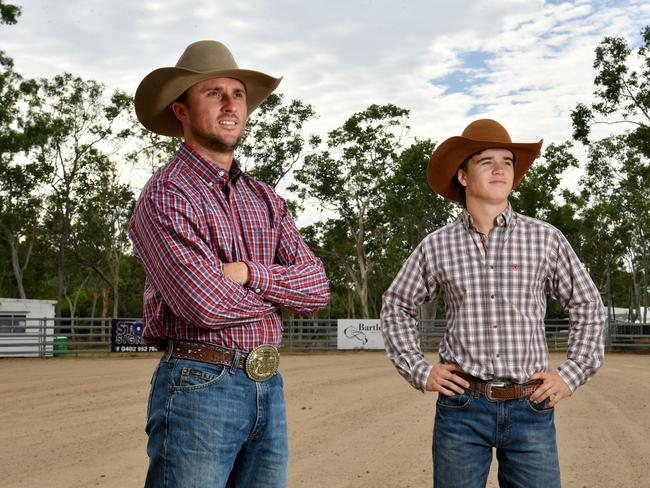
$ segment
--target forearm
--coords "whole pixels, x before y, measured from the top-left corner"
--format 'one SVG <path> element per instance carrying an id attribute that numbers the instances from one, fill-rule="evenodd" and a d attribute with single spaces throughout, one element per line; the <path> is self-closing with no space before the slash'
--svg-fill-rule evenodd
<path id="1" fill-rule="evenodd" d="M 383 296 L 383 304 L 381 314 L 382 333 L 387 354 L 399 373 L 403 377 L 413 386 L 422 391 L 426 391 L 427 381 L 432 367 L 424 358 L 420 346 L 417 315 L 420 307 L 427 297 L 435 297 L 437 293 L 437 288 L 431 277 L 431 272 L 428 266 L 432 261 L 431 256 L 425 253 L 424 240 L 406 261 L 390 286 Z"/>
<path id="2" fill-rule="evenodd" d="M 425 391 L 427 382 L 432 366 L 425 359 L 420 347 L 419 340 L 418 322 L 414 315 L 398 303 L 400 299 L 389 291 L 384 294 L 384 301 L 381 313 L 382 334 L 387 355 L 396 368 L 399 374 L 418 390 Z"/>
<path id="3" fill-rule="evenodd" d="M 559 374 L 572 391 L 589 380 L 603 363 L 605 318 L 604 307 L 598 290 L 590 276 L 564 237 L 558 233 L 556 264 L 551 283 L 553 288 L 554 295 L 558 298 L 569 318 L 570 324 L 567 359 L 558 369 Z"/>
<path id="4" fill-rule="evenodd" d="M 183 263 L 179 266 L 161 266 L 166 272 L 159 269 L 153 273 L 148 273 L 156 287 L 161 293 L 165 302 L 175 314 L 189 322 L 205 328 L 216 328 L 255 321 L 275 311 L 276 307 L 241 285 L 224 275 L 220 263 L 211 265 Z"/>
<path id="5" fill-rule="evenodd" d="M 289 311 L 300 314 L 310 313 L 325 307 L 329 301 L 330 295 L 328 280 L 322 264 L 319 259 L 294 265 L 282 265 L 278 264 L 266 265 L 254 262 L 247 262 L 250 272 L 248 287 L 263 299 Z"/>
<path id="6" fill-rule="evenodd" d="M 567 360 L 558 367 L 559 374 L 568 385 L 572 391 L 589 380 L 603 364 L 604 350 L 604 338 L 605 318 L 601 302 L 582 305 L 580 315 L 573 310 L 569 310 L 571 325 L 569 336 L 567 355 Z"/>

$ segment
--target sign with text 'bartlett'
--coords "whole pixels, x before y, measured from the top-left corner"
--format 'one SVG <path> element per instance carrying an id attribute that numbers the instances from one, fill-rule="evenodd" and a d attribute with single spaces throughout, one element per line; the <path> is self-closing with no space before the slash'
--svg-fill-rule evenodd
<path id="1" fill-rule="evenodd" d="M 338 330 L 337 349 L 376 349 L 383 350 L 384 346 L 379 319 L 338 319 Z"/>

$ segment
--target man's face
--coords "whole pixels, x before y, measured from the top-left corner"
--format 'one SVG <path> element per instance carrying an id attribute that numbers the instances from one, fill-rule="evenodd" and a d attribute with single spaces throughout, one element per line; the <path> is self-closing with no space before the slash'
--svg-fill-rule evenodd
<path id="1" fill-rule="evenodd" d="M 497 148 L 495 149 L 487 149 L 473 156 L 468 162 L 467 170 L 458 170 L 458 179 L 465 188 L 466 200 L 469 204 L 471 200 L 476 203 L 497 204 L 505 203 L 513 186 L 514 172 L 514 157 L 512 152 L 506 149 Z"/>
<path id="2" fill-rule="evenodd" d="M 200 82 L 188 89 L 184 103 L 175 102 L 172 107 L 177 117 L 182 123 L 186 141 L 197 143 L 206 148 L 216 152 L 232 152 L 241 138 L 245 129 L 247 116 L 246 91 L 245 87 L 241 81 L 231 78 L 216 78 Z"/>

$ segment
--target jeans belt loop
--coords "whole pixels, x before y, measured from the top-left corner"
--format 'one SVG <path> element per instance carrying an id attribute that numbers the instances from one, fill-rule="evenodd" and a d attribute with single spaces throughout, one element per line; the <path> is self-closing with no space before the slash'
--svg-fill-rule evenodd
<path id="1" fill-rule="evenodd" d="M 167 342 L 167 346 L 163 356 L 161 359 L 163 361 L 168 362 L 171 358 L 173 351 L 173 340 L 168 338 Z"/>
<path id="2" fill-rule="evenodd" d="M 234 375 L 236 372 L 239 364 L 240 356 L 241 354 L 239 350 L 234 350 L 234 356 L 229 369 L 229 373 Z"/>
<path id="3" fill-rule="evenodd" d="M 480 396 L 480 392 L 481 388 L 480 382 L 476 381 L 474 382 L 473 383 L 473 397 L 474 399 L 478 399 Z"/>

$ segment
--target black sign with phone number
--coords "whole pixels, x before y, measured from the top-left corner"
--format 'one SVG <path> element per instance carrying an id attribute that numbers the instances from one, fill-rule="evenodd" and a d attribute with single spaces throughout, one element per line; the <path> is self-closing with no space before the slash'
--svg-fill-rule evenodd
<path id="1" fill-rule="evenodd" d="M 155 352 L 158 350 L 153 346 L 148 346 L 144 344 L 143 333 L 144 326 L 142 320 L 127 320 L 113 319 L 111 332 L 112 348 L 112 352 L 132 353 L 135 352 Z"/>

